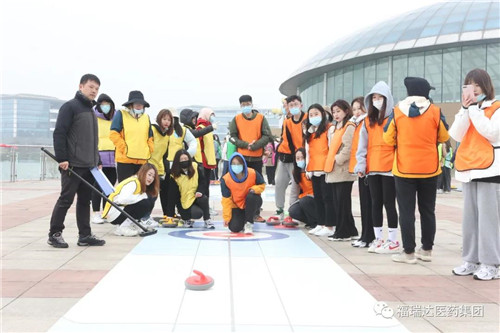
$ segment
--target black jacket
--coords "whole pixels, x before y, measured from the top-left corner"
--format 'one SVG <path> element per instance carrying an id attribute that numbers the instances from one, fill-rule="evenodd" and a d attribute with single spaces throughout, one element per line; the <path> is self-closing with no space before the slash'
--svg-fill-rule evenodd
<path id="1" fill-rule="evenodd" d="M 181 123 L 183 123 L 186 128 L 188 128 L 195 138 L 198 138 L 203 136 L 213 131 L 214 130 L 212 125 L 210 125 L 202 129 L 198 130 L 196 130 L 192 123 L 193 118 L 198 116 L 198 113 L 192 110 L 188 109 L 183 109 L 180 113 L 180 117 L 179 119 Z"/>
<path id="2" fill-rule="evenodd" d="M 62 105 L 59 111 L 53 136 L 53 141 L 56 158 L 58 162 L 68 161 L 71 167 L 93 167 L 99 164 L 97 119 L 92 108 L 96 103 L 88 99 L 78 90 L 74 99 L 70 100 Z"/>

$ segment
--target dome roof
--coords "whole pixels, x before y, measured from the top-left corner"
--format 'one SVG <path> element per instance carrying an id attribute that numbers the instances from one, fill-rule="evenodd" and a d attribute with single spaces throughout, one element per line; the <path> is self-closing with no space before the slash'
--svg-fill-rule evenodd
<path id="1" fill-rule="evenodd" d="M 372 54 L 391 52 L 423 47 L 430 47 L 443 44 L 448 44 L 479 40 L 500 38 L 500 6 L 498 1 L 486 1 L 458 2 L 441 2 L 406 13 L 364 29 L 334 42 L 309 60 L 290 76 L 293 77 L 311 70 L 345 61 L 353 58 L 374 55 Z"/>

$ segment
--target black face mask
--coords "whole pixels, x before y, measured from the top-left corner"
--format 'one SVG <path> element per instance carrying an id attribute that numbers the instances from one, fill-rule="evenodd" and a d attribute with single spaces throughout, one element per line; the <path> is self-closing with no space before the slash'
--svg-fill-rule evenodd
<path id="1" fill-rule="evenodd" d="M 183 169 L 188 169 L 190 165 L 190 162 L 188 161 L 181 161 L 180 163 L 180 167 Z"/>

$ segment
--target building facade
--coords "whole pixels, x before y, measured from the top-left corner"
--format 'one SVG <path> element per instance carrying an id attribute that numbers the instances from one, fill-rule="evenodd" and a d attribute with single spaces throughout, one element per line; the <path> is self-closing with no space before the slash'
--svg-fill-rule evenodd
<path id="1" fill-rule="evenodd" d="M 406 90 L 403 81 L 406 76 L 425 77 L 435 89 L 430 92 L 430 96 L 436 104 L 441 106 L 445 114 L 449 117 L 457 111 L 461 97 L 462 86 L 465 75 L 474 68 L 484 69 L 491 75 L 498 99 L 500 94 L 500 10 L 498 1 L 466 1 L 439 3 L 404 14 L 340 39 L 317 54 L 296 71 L 280 87 L 280 92 L 285 95 L 300 94 L 306 108 L 313 103 L 317 103 L 331 105 L 336 99 L 344 99 L 350 102 L 354 97 L 366 95 L 377 81 L 385 81 L 390 86 L 396 103 L 406 97 Z"/>

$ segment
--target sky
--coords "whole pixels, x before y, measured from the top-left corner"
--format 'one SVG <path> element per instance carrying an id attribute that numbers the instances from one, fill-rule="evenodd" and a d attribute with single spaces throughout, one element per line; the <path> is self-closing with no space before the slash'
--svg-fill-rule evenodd
<path id="1" fill-rule="evenodd" d="M 86 73 L 96 74 L 101 80 L 100 93 L 106 93 L 119 105 L 127 101 L 129 90 L 141 90 L 151 106 L 149 113 L 155 114 L 162 108 L 196 105 L 216 107 L 237 106 L 239 95 L 252 94 L 255 107 L 268 108 L 280 107 L 283 96 L 279 91 L 280 84 L 305 62 L 334 41 L 354 32 L 412 10 L 438 2 L 425 0 L 413 1 L 395 1 L 271 0 L 177 0 L 123 0 L 119 1 L 99 0 L 76 1 L 64 0 L 1 0 L 1 80 L 0 91 L 4 94 L 26 93 L 51 96 L 66 100 L 74 97 L 81 76 Z"/>

